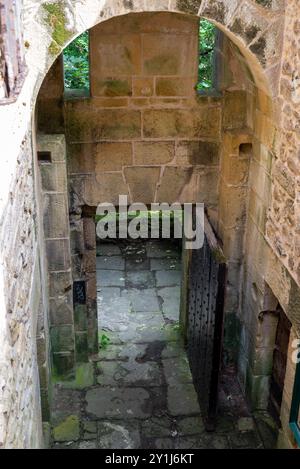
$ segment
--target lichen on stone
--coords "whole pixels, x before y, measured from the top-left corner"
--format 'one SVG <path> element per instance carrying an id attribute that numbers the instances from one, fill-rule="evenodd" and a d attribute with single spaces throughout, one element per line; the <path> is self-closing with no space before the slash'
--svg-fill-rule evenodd
<path id="1" fill-rule="evenodd" d="M 181 11 L 185 12 L 186 13 L 198 14 L 198 12 L 202 2 L 202 0 L 178 0 L 177 3 L 177 8 Z"/>
<path id="2" fill-rule="evenodd" d="M 53 429 L 53 436 L 55 441 L 59 441 L 61 442 L 78 440 L 80 435 L 79 434 L 79 421 L 78 417 L 74 415 L 70 415 L 61 423 Z"/>
<path id="3" fill-rule="evenodd" d="M 46 19 L 46 23 L 51 27 L 52 31 L 52 41 L 49 47 L 49 52 L 53 55 L 57 55 L 61 50 L 61 49 L 71 36 L 72 35 L 72 31 L 66 27 L 67 19 L 65 9 L 65 2 L 58 2 L 56 3 L 46 3 L 42 5 L 42 6 L 47 13 Z"/>

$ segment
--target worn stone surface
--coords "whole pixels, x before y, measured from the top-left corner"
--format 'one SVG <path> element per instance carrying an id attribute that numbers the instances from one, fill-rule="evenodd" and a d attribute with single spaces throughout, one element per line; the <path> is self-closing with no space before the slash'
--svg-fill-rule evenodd
<path id="1" fill-rule="evenodd" d="M 148 259 L 148 270 L 135 271 L 130 263 L 121 271 L 99 270 L 104 277 L 110 278 L 109 274 L 119 272 L 125 279 L 126 286 L 98 286 L 100 341 L 99 355 L 95 360 L 93 367 L 94 381 L 89 384 L 83 379 L 80 393 L 67 387 L 76 388 L 76 382 L 56 388 L 56 425 L 53 431 L 54 447 L 67 443 L 73 447 L 77 444 L 80 449 L 96 448 L 109 449 L 136 449 L 140 448 L 175 449 L 253 447 L 260 445 L 252 418 L 245 406 L 240 409 L 228 407 L 228 396 L 224 387 L 222 399 L 227 403 L 222 405 L 222 418 L 218 419 L 217 432 L 211 435 L 206 433 L 186 354 L 178 328 L 180 270 L 172 270 L 166 261 L 173 261 L 180 268 L 180 251 L 178 245 L 169 241 L 122 242 L 118 245 L 99 243 L 97 260 L 98 270 L 102 263 L 102 259 L 111 259 L 111 268 L 122 259 Z M 60 431 L 70 421 L 76 424 L 70 435 Z M 235 390 L 233 402 L 241 398 L 236 384 L 229 383 L 230 390 Z M 79 437 L 77 431 L 78 415 L 81 420 Z M 241 443 L 236 439 L 239 431 L 241 435 Z M 82 377 L 87 377 L 90 373 L 81 373 Z M 151 271 L 151 265 L 160 269 Z M 166 301 L 169 308 L 169 315 L 166 307 Z M 149 278 L 153 284 L 150 289 Z M 72 416 L 68 417 L 68 408 Z"/>

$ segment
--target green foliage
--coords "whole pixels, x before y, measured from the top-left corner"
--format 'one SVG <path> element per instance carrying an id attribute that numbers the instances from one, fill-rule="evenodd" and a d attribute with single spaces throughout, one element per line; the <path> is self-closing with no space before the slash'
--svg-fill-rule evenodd
<path id="1" fill-rule="evenodd" d="M 89 89 L 89 33 L 86 31 L 69 44 L 64 51 L 64 71 L 65 87 L 68 89 Z"/>
<path id="2" fill-rule="evenodd" d="M 101 334 L 101 336 L 99 338 L 99 345 L 100 349 L 104 349 L 105 350 L 109 344 L 110 342 L 110 338 L 105 334 Z"/>
<path id="3" fill-rule="evenodd" d="M 198 78 L 197 91 L 204 91 L 209 89 L 213 87 L 214 75 L 214 54 L 216 35 L 216 29 L 214 25 L 210 22 L 206 20 L 200 20 L 199 33 L 199 61 Z"/>

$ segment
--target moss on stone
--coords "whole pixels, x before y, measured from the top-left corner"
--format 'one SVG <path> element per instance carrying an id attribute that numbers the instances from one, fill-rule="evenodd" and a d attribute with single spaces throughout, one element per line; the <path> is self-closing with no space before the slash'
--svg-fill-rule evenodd
<path id="1" fill-rule="evenodd" d="M 90 386 L 94 385 L 94 369 L 92 363 L 84 363 L 77 366 L 75 370 L 75 377 L 65 376 L 67 377 L 53 377 L 53 382 L 58 383 L 63 387 L 67 389 L 83 389 Z"/>
<path id="2" fill-rule="evenodd" d="M 49 47 L 49 52 L 53 55 L 57 55 L 60 51 L 63 46 L 68 40 L 71 36 L 73 32 L 66 28 L 66 24 L 67 20 L 65 10 L 65 2 L 60 2 L 56 3 L 46 3 L 42 5 L 42 6 L 47 13 L 46 22 L 52 29 L 52 41 Z"/>
<path id="3" fill-rule="evenodd" d="M 127 80 L 123 80 L 113 79 L 111 80 L 107 80 L 104 82 L 105 90 L 105 95 L 109 97 L 124 96 L 129 96 L 132 94 L 131 91 L 130 86 Z"/>
<path id="4" fill-rule="evenodd" d="M 79 432 L 79 421 L 78 417 L 74 415 L 70 415 L 60 424 L 53 429 L 53 436 L 55 441 L 59 441 L 61 442 L 78 440 L 80 435 Z"/>

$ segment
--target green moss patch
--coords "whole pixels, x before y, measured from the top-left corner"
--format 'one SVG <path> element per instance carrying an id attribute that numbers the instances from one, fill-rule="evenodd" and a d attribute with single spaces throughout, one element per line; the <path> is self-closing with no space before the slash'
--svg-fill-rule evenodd
<path id="1" fill-rule="evenodd" d="M 49 50 L 52 55 L 57 55 L 60 51 L 63 46 L 68 40 L 71 36 L 73 32 L 66 28 L 66 22 L 67 22 L 65 10 L 65 2 L 59 2 L 57 3 L 46 3 L 42 5 L 42 6 L 47 13 L 46 19 L 46 23 L 52 28 L 52 41 L 49 47 Z"/>
<path id="2" fill-rule="evenodd" d="M 79 421 L 78 417 L 74 415 L 70 415 L 60 424 L 53 429 L 53 436 L 55 441 L 61 441 L 59 442 L 70 441 L 75 441 L 79 439 L 80 433 L 79 425 Z"/>

